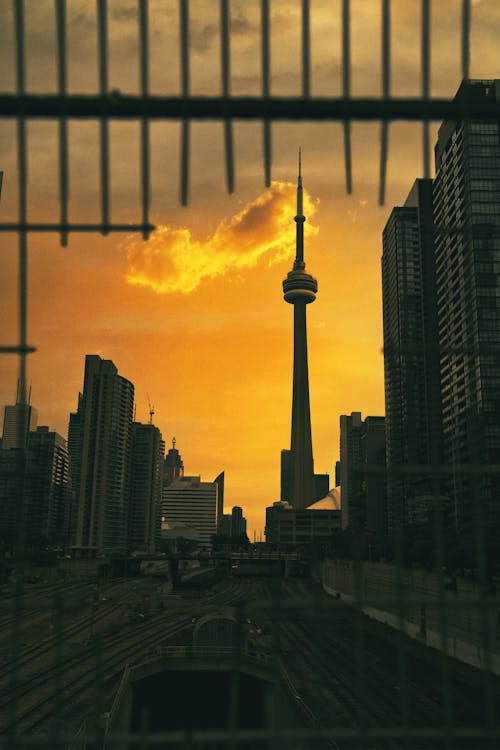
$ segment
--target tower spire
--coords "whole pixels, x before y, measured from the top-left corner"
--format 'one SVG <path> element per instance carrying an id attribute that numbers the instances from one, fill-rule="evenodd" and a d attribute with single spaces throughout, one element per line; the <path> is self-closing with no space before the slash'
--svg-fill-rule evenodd
<path id="1" fill-rule="evenodd" d="M 299 146 L 299 165 L 297 189 L 297 213 L 295 217 L 296 227 L 296 260 L 295 258 L 294 268 L 299 269 L 305 269 L 304 254 L 304 242 L 303 225 L 306 220 L 303 214 L 303 193 L 301 169 L 301 149 Z"/>

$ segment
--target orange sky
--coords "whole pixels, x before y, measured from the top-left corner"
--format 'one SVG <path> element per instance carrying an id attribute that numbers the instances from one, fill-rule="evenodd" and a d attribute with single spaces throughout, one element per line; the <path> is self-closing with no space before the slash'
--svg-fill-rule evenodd
<path id="1" fill-rule="evenodd" d="M 95 353 L 113 360 L 121 373 L 136 385 L 137 420 L 148 418 L 147 393 L 155 407 L 155 420 L 168 444 L 174 434 L 188 474 L 201 474 L 206 481 L 226 471 L 226 507 L 243 504 L 251 535 L 264 527 L 264 507 L 279 498 L 279 450 L 289 447 L 292 375 L 292 307 L 283 302 L 281 283 L 292 262 L 298 145 L 302 145 L 304 184 L 308 194 L 305 256 L 308 270 L 318 278 L 318 300 L 307 309 L 313 446 L 316 471 L 331 473 L 338 457 L 339 415 L 359 409 L 364 414 L 384 414 L 380 266 L 381 232 L 392 205 L 401 204 L 422 168 L 420 128 L 416 125 L 392 125 L 386 206 L 378 207 L 379 125 L 353 124 L 354 196 L 345 196 L 341 128 L 336 124 L 280 124 L 273 127 L 273 186 L 267 191 L 263 184 L 261 126 L 257 123 L 235 123 L 236 193 L 225 192 L 222 129 L 219 123 L 193 124 L 190 205 L 185 209 L 178 203 L 179 127 L 177 123 L 152 124 L 152 217 L 159 231 L 145 244 L 137 238 L 72 235 L 69 248 L 61 248 L 55 235 L 30 236 L 29 341 L 38 348 L 28 363 L 39 420 L 66 435 L 69 412 L 75 409 L 83 380 L 84 354 Z M 57 220 L 57 145 L 55 124 L 44 122 L 29 124 L 30 219 Z M 71 219 L 97 221 L 99 204 L 97 124 L 71 122 Z M 125 222 L 139 220 L 139 132 L 135 123 L 112 124 L 112 219 Z M 273 94 L 300 92 L 300 2 L 271 2 Z M 311 1 L 313 94 L 339 94 L 340 2 Z M 378 94 L 380 89 L 378 1 L 352 0 L 353 94 Z M 232 2 L 233 41 L 232 54 L 233 94 L 259 94 L 259 1 Z M 191 0 L 192 84 L 195 93 L 219 93 L 218 3 Z M 451 96 L 459 84 L 459 0 L 433 3 L 432 93 Z M 151 0 L 151 75 L 153 93 L 178 92 L 177 4 Z M 396 95 L 419 94 L 418 3 L 393 0 L 393 87 Z M 70 51 L 69 80 L 72 91 L 95 91 L 95 3 L 90 0 L 68 0 Z M 55 89 L 52 2 L 27 0 L 28 87 L 35 92 Z M 137 90 L 135 2 L 110 1 L 110 89 Z M 473 1 L 472 76 L 498 78 L 499 3 Z M 0 308 L 3 344 L 14 343 L 17 333 L 15 236 L 3 236 L 0 252 Z M 0 168 L 5 169 L 1 221 L 15 217 L 17 192 L 15 127 L 11 122 L 0 122 Z M 1 90 L 13 89 L 11 3 L 0 5 Z M 0 403 L 13 403 L 17 373 L 16 358 L 3 356 L 0 373 Z"/>

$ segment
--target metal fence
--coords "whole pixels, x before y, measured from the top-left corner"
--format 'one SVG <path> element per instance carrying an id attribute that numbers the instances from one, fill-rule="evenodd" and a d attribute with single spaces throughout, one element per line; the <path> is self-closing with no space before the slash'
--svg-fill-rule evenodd
<path id="1" fill-rule="evenodd" d="M 431 176 L 430 122 L 445 120 L 482 119 L 500 120 L 500 101 L 467 103 L 431 96 L 431 0 L 421 0 L 420 53 L 420 95 L 412 98 L 393 97 L 391 85 L 391 0 L 380 0 L 381 36 L 381 95 L 377 97 L 356 97 L 352 96 L 351 0 L 342 0 L 339 6 L 341 17 L 341 96 L 319 97 L 312 95 L 311 18 L 315 5 L 308 0 L 301 0 L 301 92 L 295 96 L 276 96 L 271 93 L 271 0 L 260 1 L 260 50 L 261 94 L 257 96 L 236 96 L 231 93 L 231 0 L 219 1 L 220 47 L 220 95 L 195 96 L 191 92 L 190 1 L 178 1 L 178 14 L 180 91 L 169 97 L 150 93 L 150 10 L 148 0 L 138 0 L 136 14 L 139 64 L 138 93 L 133 95 L 109 90 L 108 0 L 96 1 L 96 15 L 98 90 L 88 95 L 72 93 L 68 85 L 67 0 L 53 0 L 57 93 L 32 94 L 27 90 L 26 61 L 37 52 L 26 48 L 26 15 L 30 8 L 30 0 L 13 0 L 15 67 L 15 90 L 0 93 L 0 118 L 15 122 L 17 143 L 18 207 L 16 221 L 0 221 L 0 231 L 18 234 L 18 310 L 19 326 L 17 340 L 0 348 L 0 354 L 19 356 L 20 392 L 25 394 L 27 357 L 36 349 L 28 334 L 28 235 L 34 232 L 59 233 L 61 245 L 66 245 L 72 233 L 138 232 L 146 239 L 155 228 L 150 219 L 151 187 L 151 159 L 150 124 L 154 121 L 174 121 L 180 124 L 180 202 L 185 205 L 189 199 L 191 122 L 218 120 L 223 131 L 225 178 L 228 192 L 234 192 L 237 167 L 235 163 L 233 121 L 250 120 L 262 122 L 262 155 L 264 183 L 271 184 L 273 124 L 282 121 L 340 122 L 342 126 L 346 193 L 353 191 L 351 123 L 355 121 L 374 121 L 380 123 L 379 179 L 378 193 L 380 205 L 385 202 L 390 129 L 392 121 L 416 121 L 422 125 L 422 172 L 425 177 Z M 59 220 L 55 222 L 30 221 L 28 197 L 28 124 L 35 120 L 51 120 L 58 124 L 58 163 Z M 69 180 L 71 157 L 68 135 L 68 121 L 89 120 L 99 123 L 100 211 L 93 221 L 72 222 L 69 208 Z M 111 207 L 110 122 L 125 120 L 137 122 L 140 129 L 140 221 L 134 224 L 114 222 Z M 449 703 L 440 728 L 412 729 L 371 731 L 371 740 L 402 739 L 402 743 L 439 738 L 449 743 L 457 737 L 472 747 L 477 739 L 496 741 L 499 737 L 494 694 L 486 675 L 485 680 L 491 707 L 489 724 L 483 730 L 455 729 Z M 443 646 L 447 650 L 447 611 L 472 608 L 477 611 L 486 646 L 498 637 L 495 632 L 496 602 L 473 597 L 457 603 L 439 587 L 440 596 L 418 601 L 437 609 L 438 630 L 442 628 Z M 470 76 L 470 41 L 473 1 L 463 0 L 457 3 L 461 29 L 461 72 L 464 79 Z M 388 608 L 400 605 L 394 616 L 401 624 L 404 613 L 414 605 L 405 596 L 404 573 L 399 573 L 392 585 L 398 596 L 385 602 Z M 378 604 L 363 590 L 364 580 L 356 567 L 351 591 L 347 593 L 360 609 Z M 337 741 L 359 739 L 359 747 L 368 747 L 366 727 L 336 732 Z M 359 625 L 357 674 L 362 674 L 364 665 L 363 633 Z M 320 731 L 291 733 L 288 737 L 324 741 L 324 734 Z M 452 689 L 448 666 L 443 662 L 443 684 L 446 697 L 450 699 Z M 218 738 L 219 742 L 253 739 L 243 732 Z M 33 735 L 29 743 L 43 747 L 46 740 Z M 151 746 L 169 739 L 151 737 Z M 276 741 L 277 734 L 268 734 L 265 740 Z M 439 532 L 435 537 L 438 549 L 441 544 Z M 402 675 L 408 669 L 401 660 Z M 132 743 L 143 741 L 130 737 Z"/>

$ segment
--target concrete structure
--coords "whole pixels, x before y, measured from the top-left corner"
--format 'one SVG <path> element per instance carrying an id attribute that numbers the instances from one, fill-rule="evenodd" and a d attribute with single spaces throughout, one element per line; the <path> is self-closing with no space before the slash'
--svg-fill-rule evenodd
<path id="1" fill-rule="evenodd" d="M 308 373 L 306 318 L 306 305 L 315 301 L 317 289 L 317 281 L 305 270 L 303 236 L 303 226 L 306 219 L 303 213 L 303 193 L 300 158 L 299 152 L 299 171 L 297 193 L 296 238 L 296 256 L 293 268 L 283 282 L 284 300 L 294 306 L 294 360 L 291 438 L 291 468 L 290 501 L 297 510 L 304 509 L 315 500 L 314 473 L 311 428 Z"/>
<path id="2" fill-rule="evenodd" d="M 154 552 L 160 539 L 160 524 L 162 489 L 164 461 L 164 443 L 159 429 L 153 424 L 144 424 L 133 422 L 132 426 L 130 460 L 129 518 L 128 525 L 128 547 L 132 550 L 148 552 Z"/>
<path id="3" fill-rule="evenodd" d="M 496 120 L 476 120 L 445 122 L 441 125 L 435 150 L 436 174 L 434 185 L 434 219 L 436 227 L 435 254 L 439 344 L 441 348 L 440 372 L 443 419 L 443 444 L 445 465 L 450 470 L 445 492 L 449 496 L 451 517 L 458 531 L 474 524 L 500 526 L 500 475 L 497 468 L 500 460 L 500 350 L 498 346 L 500 329 L 500 124 Z M 500 100 L 500 80 L 467 80 L 462 82 L 454 99 L 466 102 Z"/>
<path id="4" fill-rule="evenodd" d="M 500 609 L 500 595 L 493 591 L 485 592 L 477 581 L 419 569 L 407 569 L 388 564 L 365 562 L 361 564 L 347 560 L 326 558 L 322 563 L 320 574 L 323 587 L 326 592 L 349 603 L 354 602 L 365 614 L 390 626 L 401 630 L 407 635 L 454 658 L 484 670 L 489 670 L 500 676 L 500 635 L 498 625 L 498 613 Z"/>
<path id="5" fill-rule="evenodd" d="M 291 493 L 292 451 L 287 449 L 281 450 L 280 479 L 280 500 L 284 502 L 291 502 Z M 330 489 L 329 482 L 330 478 L 328 474 L 314 474 L 314 499 L 319 500 L 327 495 Z"/>
<path id="6" fill-rule="evenodd" d="M 337 490 L 331 490 L 327 497 L 302 510 L 297 510 L 289 503 L 278 501 L 266 509 L 266 520 L 265 535 L 267 543 L 280 548 L 287 547 L 291 548 L 308 545 L 315 540 L 330 540 L 333 534 L 341 529 L 340 494 Z"/>
<path id="7" fill-rule="evenodd" d="M 340 415 L 340 461 L 338 471 L 342 496 L 342 528 L 346 528 L 367 530 L 382 536 L 386 533 L 386 489 L 385 466 L 385 422 L 384 417 L 369 416 L 363 421 L 360 412 L 352 412 L 351 415 Z"/>
<path id="8" fill-rule="evenodd" d="M 218 486 L 216 482 L 201 482 L 200 476 L 183 476 L 173 482 L 168 486 L 163 488 L 161 513 L 167 524 L 182 523 L 195 529 L 199 535 L 200 547 L 211 549 L 211 538 L 216 532 L 216 522 Z"/>
<path id="9" fill-rule="evenodd" d="M 438 470 L 442 462 L 441 433 L 441 410 L 434 241 L 432 179 L 415 181 L 403 207 L 394 207 L 383 233 L 382 279 L 383 295 L 384 360 L 386 413 L 386 441 L 388 480 L 388 521 L 391 529 L 411 522 L 426 520 L 421 500 L 423 495 L 440 494 Z"/>
<path id="10" fill-rule="evenodd" d="M 91 556 L 97 553 L 125 553 L 127 546 L 127 536 L 130 442 L 134 394 L 134 387 L 131 382 L 120 376 L 112 361 L 102 359 L 96 355 L 86 355 L 83 394 L 79 395 L 78 412 L 70 417 L 69 444 L 77 507 L 76 530 L 76 550 L 78 554 Z"/>

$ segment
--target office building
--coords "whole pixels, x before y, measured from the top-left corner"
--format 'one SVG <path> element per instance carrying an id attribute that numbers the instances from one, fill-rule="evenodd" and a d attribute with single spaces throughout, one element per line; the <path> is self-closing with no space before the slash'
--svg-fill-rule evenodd
<path id="1" fill-rule="evenodd" d="M 83 393 L 79 395 L 78 410 L 75 415 L 71 415 L 68 440 L 73 475 L 76 507 L 75 540 L 76 554 L 83 556 L 92 556 L 99 553 L 124 554 L 127 549 L 127 537 L 130 442 L 134 395 L 134 385 L 120 375 L 112 361 L 102 359 L 96 355 L 86 355 Z"/>
<path id="2" fill-rule="evenodd" d="M 338 490 L 331 490 L 326 497 L 305 509 L 297 510 L 288 502 L 278 501 L 266 509 L 266 519 L 265 534 L 266 542 L 276 548 L 285 549 L 294 549 L 298 547 L 306 547 L 315 542 L 330 542 L 333 535 L 341 530 L 340 496 Z"/>
<path id="3" fill-rule="evenodd" d="M 338 471 L 341 495 L 342 528 L 367 531 L 381 535 L 386 534 L 386 488 L 385 465 L 385 418 L 370 416 L 363 420 L 360 412 L 352 412 L 351 415 L 340 415 L 340 459 Z"/>
<path id="4" fill-rule="evenodd" d="M 151 423 L 145 424 L 133 422 L 131 434 L 130 467 L 129 511 L 128 526 L 128 549 L 144 552 L 154 552 L 160 540 L 161 522 L 161 506 L 164 460 L 164 444 L 160 430 Z"/>
<path id="5" fill-rule="evenodd" d="M 284 300 L 294 306 L 294 352 L 291 442 L 289 500 L 296 510 L 303 509 L 315 501 L 314 471 L 312 445 L 308 373 L 306 317 L 306 306 L 316 300 L 317 282 L 305 269 L 303 228 L 305 220 L 303 213 L 303 193 L 300 157 L 299 152 L 299 171 L 297 191 L 296 240 L 296 255 L 293 267 L 283 282 Z"/>
<path id="6" fill-rule="evenodd" d="M 7 546 L 30 549 L 38 549 L 44 545 L 63 545 L 69 543 L 68 532 L 69 507 L 71 492 L 68 449 L 65 439 L 55 431 L 49 431 L 49 427 L 39 427 L 34 431 L 27 432 L 28 441 L 25 450 L 12 449 L 0 451 L 0 537 Z"/>
<path id="7" fill-rule="evenodd" d="M 436 177 L 433 182 L 417 180 L 404 207 L 394 209 L 384 231 L 383 282 L 385 370 L 387 418 L 387 457 L 389 477 L 389 524 L 393 526 L 425 520 L 438 508 L 441 516 L 459 532 L 476 524 L 500 524 L 500 476 L 496 470 L 500 460 L 500 355 L 498 340 L 500 332 L 500 144 L 498 119 L 443 121 L 435 148 Z M 455 97 L 458 104 L 499 102 L 500 80 L 464 80 Z"/>
<path id="8" fill-rule="evenodd" d="M 218 484 L 214 482 L 202 482 L 199 476 L 182 476 L 175 480 L 169 485 L 163 488 L 161 513 L 162 519 L 168 524 L 182 524 L 194 529 L 198 535 L 200 546 L 206 549 L 210 549 L 212 545 L 212 536 L 216 534 L 217 526 L 217 506 Z"/>
<path id="9" fill-rule="evenodd" d="M 18 387 L 17 400 L 15 405 L 5 405 L 1 447 L 3 450 L 18 449 L 23 449 L 27 447 L 28 437 L 30 431 L 35 431 L 37 424 L 37 410 L 28 402 L 22 398 Z"/>
<path id="10" fill-rule="evenodd" d="M 421 499 L 440 492 L 439 469 L 442 461 L 441 438 L 441 417 L 436 284 L 434 248 L 432 179 L 415 181 L 403 207 L 394 207 L 383 233 L 382 280 L 383 298 L 384 362 L 386 411 L 386 447 L 388 478 L 388 520 L 390 528 L 426 519 L 426 511 Z"/>
<path id="11" fill-rule="evenodd" d="M 500 524 L 500 476 L 495 468 L 500 464 L 500 256 L 500 137 L 498 120 L 474 120 L 442 123 L 435 148 L 436 174 L 434 185 L 434 218 L 436 229 L 435 252 L 439 342 L 441 354 L 440 366 L 444 461 L 448 474 L 446 486 L 451 519 L 458 531 L 475 523 Z M 464 80 L 454 98 L 462 103 L 500 101 L 500 80 Z"/>

